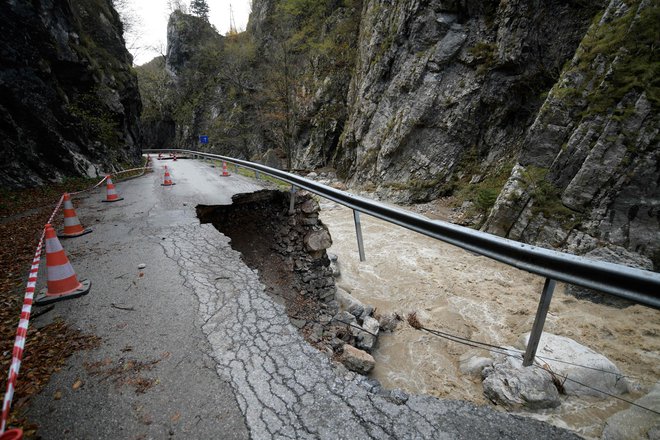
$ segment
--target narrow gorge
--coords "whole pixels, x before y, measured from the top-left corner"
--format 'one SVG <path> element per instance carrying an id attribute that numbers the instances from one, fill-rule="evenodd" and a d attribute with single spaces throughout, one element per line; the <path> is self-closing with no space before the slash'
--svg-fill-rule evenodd
<path id="1" fill-rule="evenodd" d="M 145 147 L 179 146 L 210 151 L 290 169 L 334 168 L 349 187 L 392 202 L 407 204 L 439 200 L 462 213 L 457 221 L 508 238 L 646 269 L 658 270 L 660 246 L 658 169 L 657 52 L 659 9 L 653 2 L 612 0 L 596 2 L 554 1 L 531 5 L 523 1 L 419 1 L 349 0 L 330 2 L 255 0 L 247 31 L 220 36 L 204 19 L 176 12 L 169 18 L 167 55 L 137 68 L 144 105 Z M 199 144 L 198 135 L 209 135 L 210 144 Z"/>

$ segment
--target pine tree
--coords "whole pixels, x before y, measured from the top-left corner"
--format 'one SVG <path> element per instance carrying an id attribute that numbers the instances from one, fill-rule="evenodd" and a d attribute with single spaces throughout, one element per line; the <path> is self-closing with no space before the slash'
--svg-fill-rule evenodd
<path id="1" fill-rule="evenodd" d="M 195 15 L 204 19 L 208 21 L 209 10 L 209 6 L 206 0 L 191 0 L 190 6 L 190 10 L 191 14 Z"/>

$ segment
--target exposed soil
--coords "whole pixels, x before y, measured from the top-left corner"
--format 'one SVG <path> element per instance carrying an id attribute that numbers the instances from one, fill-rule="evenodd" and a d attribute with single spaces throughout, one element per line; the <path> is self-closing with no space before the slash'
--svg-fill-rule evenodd
<path id="1" fill-rule="evenodd" d="M 289 194 L 279 191 L 263 191 L 255 193 L 244 194 L 234 197 L 232 205 L 222 206 L 197 206 L 197 213 L 202 223 L 212 223 L 218 230 L 231 239 L 231 246 L 240 253 L 247 266 L 258 271 L 259 276 L 267 292 L 284 305 L 290 318 L 311 323 L 315 322 L 323 307 L 318 298 L 302 290 L 304 272 L 296 271 L 296 261 L 301 258 L 300 252 L 304 249 L 302 236 L 297 236 L 298 243 L 288 243 L 288 252 L 282 252 L 282 242 L 281 229 L 289 223 L 291 219 L 301 215 L 298 208 L 295 216 L 289 215 Z M 308 328 L 303 333 L 310 333 Z M 301 322 L 298 327 L 305 326 Z"/>

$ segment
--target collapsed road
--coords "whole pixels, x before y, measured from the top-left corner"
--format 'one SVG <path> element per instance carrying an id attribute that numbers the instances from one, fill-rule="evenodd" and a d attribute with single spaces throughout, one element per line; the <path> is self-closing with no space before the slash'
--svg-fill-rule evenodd
<path id="1" fill-rule="evenodd" d="M 45 438 L 164 438 L 186 435 L 193 438 L 294 438 L 352 439 L 461 438 L 579 438 L 572 433 L 541 422 L 466 403 L 381 389 L 374 381 L 345 369 L 306 342 L 288 319 L 284 306 L 267 293 L 257 271 L 249 268 L 227 238 L 210 224 L 200 224 L 195 212 L 198 205 L 228 205 L 235 194 L 255 192 L 264 188 L 264 183 L 238 175 L 222 177 L 219 169 L 198 160 L 154 161 L 155 172 L 116 186 L 124 201 L 102 205 L 100 191 L 81 197 L 78 214 L 83 224 L 95 228 L 93 233 L 63 243 L 80 278 L 89 278 L 94 282 L 90 295 L 59 303 L 35 322 L 36 327 L 59 315 L 84 332 L 96 334 L 103 340 L 98 349 L 76 353 L 33 402 L 26 416 L 39 425 L 39 434 Z M 166 161 L 175 186 L 163 187 L 162 166 Z"/>

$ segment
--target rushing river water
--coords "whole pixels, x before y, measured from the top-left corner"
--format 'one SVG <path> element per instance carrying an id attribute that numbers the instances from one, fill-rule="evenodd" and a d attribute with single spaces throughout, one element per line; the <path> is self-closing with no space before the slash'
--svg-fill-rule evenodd
<path id="1" fill-rule="evenodd" d="M 361 216 L 365 247 L 366 262 L 359 261 L 352 211 L 331 202 L 323 202 L 321 219 L 329 228 L 333 241 L 330 252 L 337 255 L 341 272 L 336 284 L 364 303 L 375 306 L 382 313 L 395 312 L 403 316 L 415 311 L 426 327 L 493 344 L 514 346 L 521 335 L 531 330 L 543 283 L 542 278 L 424 236 L 366 215 Z M 561 283 L 556 290 L 545 325 L 545 331 L 568 337 L 606 356 L 616 364 L 623 373 L 635 377 L 640 390 L 647 391 L 660 377 L 660 312 L 641 306 L 618 309 L 579 300 L 565 294 Z M 372 375 L 388 388 L 400 388 L 413 393 L 424 393 L 444 398 L 468 400 L 480 404 L 490 404 L 484 399 L 480 378 L 462 374 L 459 369 L 460 357 L 474 353 L 474 348 L 434 336 L 401 323 L 394 333 L 381 335 L 375 352 L 376 366 Z M 560 408 L 524 414 L 570 429 L 588 438 L 599 438 L 607 417 L 630 406 L 614 399 L 564 397 Z M 641 394 L 623 396 L 630 400 L 638 398 Z"/>

